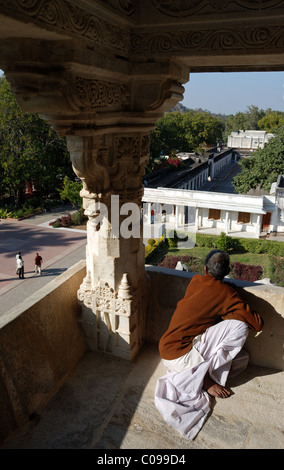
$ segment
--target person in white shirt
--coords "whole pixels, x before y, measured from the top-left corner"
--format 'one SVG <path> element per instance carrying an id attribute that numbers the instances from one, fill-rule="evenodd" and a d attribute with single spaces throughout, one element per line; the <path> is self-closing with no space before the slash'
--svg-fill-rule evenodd
<path id="1" fill-rule="evenodd" d="M 21 256 L 20 254 L 16 260 L 17 266 L 17 274 L 19 275 L 19 279 L 24 279 L 24 262 Z"/>

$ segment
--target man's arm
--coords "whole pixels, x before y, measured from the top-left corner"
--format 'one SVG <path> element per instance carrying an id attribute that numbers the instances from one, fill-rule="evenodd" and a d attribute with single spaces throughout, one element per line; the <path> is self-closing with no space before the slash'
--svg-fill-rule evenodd
<path id="1" fill-rule="evenodd" d="M 237 291 L 233 288 L 229 287 L 228 295 L 224 304 L 224 308 L 222 316 L 222 319 L 234 319 L 245 322 L 251 330 L 258 332 L 262 330 L 263 324 L 264 324 L 263 319 L 259 313 L 251 309 L 248 303 L 243 300 Z"/>

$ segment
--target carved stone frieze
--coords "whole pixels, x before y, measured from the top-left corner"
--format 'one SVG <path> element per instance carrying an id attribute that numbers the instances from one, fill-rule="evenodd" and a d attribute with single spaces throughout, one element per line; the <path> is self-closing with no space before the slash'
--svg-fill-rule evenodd
<path id="1" fill-rule="evenodd" d="M 132 16 L 135 12 L 137 9 L 137 2 L 134 0 L 104 0 L 104 4 L 105 3 L 111 7 L 112 9 L 117 10 L 122 13 L 128 16 Z"/>
<path id="2" fill-rule="evenodd" d="M 125 28 L 109 23 L 69 1 L 61 0 L 9 0 L 9 2 L 5 2 L 5 9 L 11 11 L 15 14 L 25 16 L 29 18 L 34 22 L 42 23 L 53 27 L 56 29 L 91 40 L 103 46 L 117 49 L 124 52 L 128 52 L 130 47 L 130 32 Z M 120 7 L 127 9 L 127 2 L 120 1 Z"/>
<path id="3" fill-rule="evenodd" d="M 230 51 L 232 53 L 248 53 L 249 50 L 260 49 L 267 51 L 275 50 L 284 48 L 283 38 L 284 32 L 284 26 L 279 26 L 251 27 L 228 28 L 188 30 L 180 30 L 177 32 L 161 32 L 157 31 L 150 33 L 137 33 L 133 38 L 133 49 L 136 54 L 146 54 L 167 53 L 183 55 L 186 53 L 193 55 L 201 52 L 211 54 L 214 52 Z"/>
<path id="4" fill-rule="evenodd" d="M 172 0 L 151 0 L 157 10 L 166 15 L 174 17 L 183 17 L 201 14 L 206 14 L 214 12 L 218 13 L 234 11 L 237 9 L 242 10 L 265 10 L 281 6 L 284 3 L 280 0 L 208 0 L 184 0 L 180 1 Z"/>

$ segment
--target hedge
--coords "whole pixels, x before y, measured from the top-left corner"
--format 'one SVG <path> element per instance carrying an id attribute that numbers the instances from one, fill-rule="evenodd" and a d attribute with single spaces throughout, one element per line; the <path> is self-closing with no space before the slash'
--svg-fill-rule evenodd
<path id="1" fill-rule="evenodd" d="M 149 238 L 148 243 L 145 247 L 145 261 L 146 263 L 149 262 L 156 252 L 160 247 L 164 240 L 164 238 L 163 236 L 156 239 L 150 239 Z"/>
<path id="2" fill-rule="evenodd" d="M 276 241 L 268 240 L 229 237 L 227 238 L 231 238 L 231 247 L 233 251 L 238 252 L 245 252 L 262 254 L 270 254 L 282 257 L 284 257 L 284 243 Z M 200 247 L 205 247 L 213 249 L 218 247 L 218 240 L 222 236 L 199 234 L 197 232 L 196 239 L 196 245 Z"/>

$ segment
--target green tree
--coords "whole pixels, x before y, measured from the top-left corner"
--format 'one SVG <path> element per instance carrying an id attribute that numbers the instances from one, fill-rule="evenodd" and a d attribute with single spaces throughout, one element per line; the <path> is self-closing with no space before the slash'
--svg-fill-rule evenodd
<path id="1" fill-rule="evenodd" d="M 283 113 L 276 111 L 271 111 L 266 114 L 263 118 L 259 120 L 258 124 L 259 128 L 271 133 L 273 133 L 280 127 L 284 125 L 284 113 Z"/>
<path id="2" fill-rule="evenodd" d="M 35 186 L 38 196 L 45 197 L 56 192 L 56 188 L 62 183 L 65 174 L 75 177 L 70 160 L 65 138 L 59 138 L 46 122 L 40 119 L 36 114 L 26 113 L 19 107 L 7 81 L 4 76 L 0 78 L 0 175 L 1 179 L 0 196 L 9 195 L 14 196 L 16 205 L 20 206 L 23 201 L 23 190 L 26 183 Z"/>
<path id="3" fill-rule="evenodd" d="M 207 112 L 200 112 L 190 111 L 185 113 L 177 112 L 172 112 L 168 113 L 156 123 L 156 128 L 151 132 L 150 147 L 150 162 L 160 158 L 161 154 L 165 155 L 169 155 L 173 152 L 190 152 L 194 151 L 201 145 L 215 145 L 217 141 L 222 140 L 222 134 L 224 126 L 220 119 L 211 115 Z"/>
<path id="4" fill-rule="evenodd" d="M 241 130 L 256 130 L 260 129 L 259 125 L 259 121 L 265 116 L 266 113 L 267 112 L 253 105 L 248 106 L 247 112 L 238 112 L 234 115 L 229 115 L 225 121 L 225 125 L 224 140 L 227 141 L 228 136 L 231 132 Z"/>
<path id="5" fill-rule="evenodd" d="M 264 149 L 260 149 L 255 152 L 254 156 L 247 159 L 242 159 L 240 162 L 242 170 L 234 179 L 234 186 L 237 193 L 247 193 L 250 189 L 258 187 L 268 192 L 270 192 L 271 184 L 277 180 L 278 175 L 284 174 L 284 126 L 278 128 L 275 134 L 275 137 L 269 140 Z"/>
<path id="6" fill-rule="evenodd" d="M 153 159 L 158 158 L 162 155 L 168 155 L 174 151 L 175 152 L 178 150 L 183 151 L 187 151 L 188 146 L 185 138 L 184 125 L 183 127 L 184 118 L 184 114 L 177 112 L 173 112 L 171 113 L 166 113 L 164 117 L 159 120 L 156 124 L 156 128 L 151 132 L 150 141 L 150 154 Z"/>
<path id="7" fill-rule="evenodd" d="M 70 180 L 67 176 L 66 177 L 65 175 L 64 180 L 63 188 L 59 190 L 60 195 L 61 199 L 70 201 L 74 208 L 77 209 L 78 207 L 82 208 L 82 199 L 80 195 L 80 192 L 82 188 L 82 183 L 80 182 Z"/>
<path id="8" fill-rule="evenodd" d="M 195 151 L 201 145 L 216 145 L 217 141 L 222 140 L 223 125 L 221 121 L 207 112 L 199 113 L 192 112 L 184 114 L 184 123 L 185 135 L 188 145 L 189 151 Z"/>

